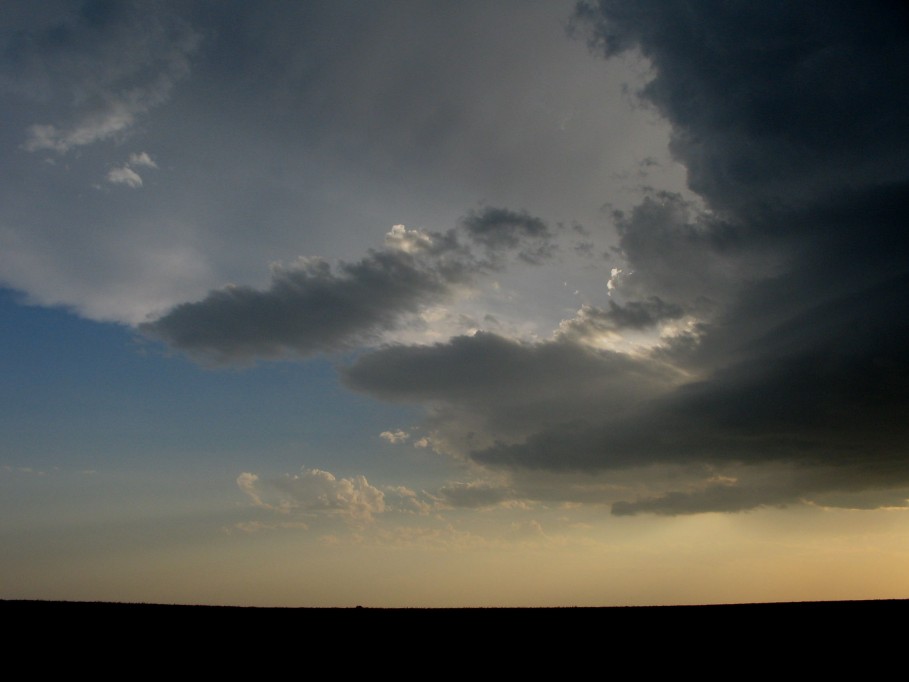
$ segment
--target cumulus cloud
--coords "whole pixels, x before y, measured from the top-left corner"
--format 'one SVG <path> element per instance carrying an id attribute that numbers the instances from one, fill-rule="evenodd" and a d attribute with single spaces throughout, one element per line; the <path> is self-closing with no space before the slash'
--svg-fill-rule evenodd
<path id="1" fill-rule="evenodd" d="M 487 207 L 480 211 L 473 211 L 463 221 L 463 227 L 469 238 L 494 253 L 504 249 L 515 251 L 521 259 L 532 264 L 539 264 L 554 254 L 556 247 L 553 241 L 553 234 L 547 224 L 539 218 L 532 216 L 525 211 L 515 211 L 503 208 Z"/>
<path id="2" fill-rule="evenodd" d="M 114 184 L 123 184 L 135 189 L 143 186 L 143 178 L 136 172 L 135 168 L 146 168 L 155 169 L 159 168 L 146 152 L 131 154 L 124 165 L 111 169 L 106 176 L 108 182 Z"/>
<path id="3" fill-rule="evenodd" d="M 141 176 L 128 166 L 113 168 L 107 175 L 107 181 L 113 184 L 124 184 L 132 188 L 137 188 L 142 186 L 143 182 Z"/>
<path id="4" fill-rule="evenodd" d="M 639 471 L 645 480 L 654 467 L 707 466 L 721 472 L 741 465 L 767 476 L 665 491 L 615 503 L 615 514 L 735 511 L 865 492 L 867 506 L 890 504 L 909 483 L 909 427 L 903 417 L 909 407 L 909 244 L 904 227 L 909 211 L 909 163 L 905 154 L 909 130 L 903 123 L 909 100 L 908 79 L 879 76 L 909 70 L 905 10 L 890 4 L 861 7 L 844 3 L 771 7 L 659 1 L 629 4 L 604 0 L 578 4 L 576 23 L 607 58 L 634 48 L 651 60 L 652 79 L 638 94 L 673 125 L 672 152 L 686 166 L 697 203 L 672 192 L 650 191 L 637 207 L 613 214 L 622 262 L 612 270 L 606 306 L 587 305 L 549 341 L 522 345 L 483 333 L 431 347 L 390 347 L 360 357 L 344 374 L 349 385 L 382 398 L 425 403 L 435 446 L 484 465 L 511 471 Z M 622 353 L 589 347 L 596 336 L 652 330 L 688 321 L 655 346 Z M 504 230 L 502 239 L 534 229 L 525 225 Z"/>
<path id="5" fill-rule="evenodd" d="M 340 478 L 325 470 L 303 467 L 300 472 L 265 480 L 250 472 L 241 473 L 236 480 L 237 486 L 247 498 L 252 506 L 271 513 L 270 520 L 244 522 L 238 528 L 250 531 L 268 528 L 309 528 L 320 519 L 337 518 L 359 527 L 377 521 L 378 516 L 421 516 L 458 509 L 484 509 L 521 507 L 524 503 L 518 491 L 504 484 L 482 480 L 447 483 L 433 490 L 416 491 L 404 485 L 374 486 L 362 475 Z"/>
<path id="6" fill-rule="evenodd" d="M 159 168 L 157 165 L 147 152 L 143 152 L 139 153 L 134 153 L 129 156 L 128 165 L 132 167 L 145 167 L 155 169 Z"/>
<path id="7" fill-rule="evenodd" d="M 381 438 L 392 444 L 396 444 L 405 442 L 410 438 L 410 434 L 400 429 L 395 431 L 385 431 L 379 434 Z"/>
<path id="8" fill-rule="evenodd" d="M 616 239 L 597 281 L 601 297 L 584 293 L 584 306 L 568 321 L 561 300 L 551 329 L 519 340 L 487 332 L 451 337 L 433 345 L 381 345 L 403 330 L 448 315 L 459 334 L 485 318 L 486 310 L 452 311 L 448 304 L 516 264 L 551 264 L 568 255 L 557 249 L 557 229 L 526 211 L 492 207 L 472 211 L 448 232 L 392 227 L 382 248 L 334 267 L 317 258 L 273 269 L 270 286 L 225 286 L 141 326 L 142 331 L 198 358 L 225 363 L 357 349 L 364 352 L 341 371 L 347 386 L 384 400 L 422 404 L 428 413 L 416 444 L 517 476 L 583 472 L 608 477 L 687 467 L 764 472 L 727 481 L 630 493 L 613 508 L 617 514 L 725 511 L 863 496 L 856 506 L 892 504 L 909 480 L 909 231 L 909 124 L 909 42 L 906 10 L 895 3 L 718 3 L 681 0 L 579 2 L 574 24 L 602 58 L 634 52 L 648 60 L 650 76 L 636 95 L 672 127 L 671 152 L 688 173 L 689 194 L 655 188 L 610 215 Z M 128 5 L 95 44 L 91 17 L 67 13 L 60 50 L 46 48 L 59 26 L 17 33 L 24 62 L 2 73 L 2 86 L 50 103 L 57 114 L 31 121 L 25 148 L 63 152 L 120 137 L 167 97 L 187 69 L 197 36 L 181 22 L 163 17 L 133 45 L 138 5 Z M 370 148 L 369 162 L 410 155 L 424 161 L 454 140 L 459 118 L 470 116 L 457 104 L 427 100 L 402 108 L 397 69 L 366 97 L 349 97 L 354 88 L 328 88 L 338 69 L 309 73 L 309 52 L 284 61 L 279 40 L 264 48 L 273 62 L 295 66 L 280 84 L 327 91 L 324 128 L 306 127 L 307 139 L 326 139 L 325 147 Z M 255 504 L 305 509 L 310 488 L 331 486 L 321 471 L 281 487 L 246 477 L 241 484 Z M 452 506 L 524 496 L 513 486 L 453 485 L 432 495 Z M 500 162 L 481 148 L 501 130 L 469 138 L 486 180 L 538 165 Z M 143 151 L 111 171 L 110 181 L 136 187 L 154 161 Z M 588 265 L 607 239 L 590 227 L 581 250 Z M 598 339 L 648 336 L 648 345 L 603 347 Z M 180 266 L 202 262 L 195 247 L 176 250 Z M 23 230 L 3 253 L 21 254 L 31 233 Z M 358 31 L 367 38 L 367 19 L 342 13 Z M 386 106 L 377 128 L 361 124 L 375 119 L 373 99 Z M 286 43 L 309 45 L 294 33 L 303 22 L 287 28 Z M 532 291 L 554 297 L 542 276 Z M 602 138 L 591 132 L 581 146 L 594 148 Z M 23 281 L 37 268 L 16 262 Z M 115 64 L 107 44 L 129 57 Z M 429 504 L 420 492 L 397 496 Z M 498 294 L 511 305 L 511 293 L 504 284 Z M 540 189 L 528 172 L 520 180 Z"/>
<path id="9" fill-rule="evenodd" d="M 286 474 L 278 479 L 262 482 L 257 474 L 243 473 L 237 478 L 237 484 L 255 506 L 285 514 L 317 515 L 322 514 L 337 515 L 355 521 L 372 521 L 374 515 L 385 511 L 385 495 L 381 490 L 369 484 L 366 478 L 361 475 L 350 478 L 339 478 L 324 470 L 303 468 L 299 474 Z"/>

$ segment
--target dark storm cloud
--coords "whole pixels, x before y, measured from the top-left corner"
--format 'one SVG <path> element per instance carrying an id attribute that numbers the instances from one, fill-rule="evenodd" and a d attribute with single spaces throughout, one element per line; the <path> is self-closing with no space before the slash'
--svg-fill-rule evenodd
<path id="1" fill-rule="evenodd" d="M 649 0 L 633 3 L 605 0 L 579 3 L 576 16 L 597 49 L 609 57 L 636 48 L 652 61 L 656 75 L 641 93 L 673 124 L 673 151 L 688 169 L 690 186 L 716 208 L 738 209 L 775 198 L 800 205 L 806 198 L 854 185 L 905 179 L 909 163 L 904 152 L 909 141 L 907 122 L 909 58 L 906 30 L 907 8 L 889 0 L 859 4 L 850 2 L 753 3 L 706 0 L 695 2 Z"/>
<path id="2" fill-rule="evenodd" d="M 748 251 L 737 227 L 712 217 L 698 214 L 689 203 L 676 194 L 654 193 L 628 213 L 617 212 L 614 217 L 620 240 L 620 250 L 627 264 L 620 280 L 622 291 L 637 297 L 655 296 L 684 305 L 689 308 L 715 305 L 728 299 L 739 286 L 741 276 L 754 268 L 749 262 L 757 255 Z"/>
<path id="3" fill-rule="evenodd" d="M 395 345 L 366 355 L 344 371 L 344 380 L 350 387 L 387 400 L 425 403 L 433 406 L 433 424 L 448 440 L 468 443 L 470 448 L 490 446 L 500 439 L 509 443 L 544 429 L 576 431 L 605 419 L 622 419 L 637 405 L 679 381 L 679 373 L 658 362 L 647 362 L 621 353 L 585 347 L 566 340 L 533 344 L 514 341 L 489 333 L 478 333 L 472 336 L 457 337 L 446 343 L 417 347 Z M 547 463 L 535 468 L 589 468 L 589 463 L 569 459 Z M 534 467 L 531 461 L 518 461 L 516 465 Z M 492 461 L 476 451 L 476 460 Z"/>
<path id="4" fill-rule="evenodd" d="M 768 476 L 756 484 L 712 485 L 616 504 L 616 514 L 731 511 L 824 498 L 842 491 L 871 493 L 867 506 L 880 506 L 909 480 L 909 250 L 909 15 L 898 3 L 813 3 L 779 4 L 602 0 L 578 4 L 575 23 L 607 58 L 636 48 L 651 61 L 653 78 L 640 94 L 672 124 L 672 153 L 688 170 L 689 186 L 703 199 L 706 211 L 674 194 L 654 191 L 632 210 L 614 215 L 625 265 L 614 274 L 616 300 L 606 308 L 584 308 L 575 319 L 564 322 L 558 340 L 524 347 L 483 336 L 429 349 L 392 348 L 360 359 L 346 374 L 351 385 L 381 397 L 422 401 L 432 405 L 431 422 L 441 433 L 483 427 L 485 438 L 464 438 L 470 458 L 485 465 L 514 469 L 603 471 L 659 465 L 707 464 L 718 469 L 744 465 L 755 471 L 798 470 L 798 476 Z M 637 356 L 593 352 L 584 344 L 600 332 L 647 328 L 682 315 L 694 315 L 695 326 Z M 665 377 L 642 390 L 635 377 L 650 372 Z M 525 395 L 538 396 L 531 413 L 524 404 Z M 587 364 L 582 371 L 563 371 L 574 363 Z"/>
<path id="5" fill-rule="evenodd" d="M 529 214 L 525 211 L 518 212 L 507 209 L 490 207 L 482 210 L 472 212 L 463 220 L 463 228 L 470 239 L 486 247 L 492 252 L 508 249 L 517 251 L 520 258 L 531 264 L 539 264 L 544 260 L 552 256 L 556 248 L 552 241 L 553 235 L 546 223 L 540 219 Z"/>

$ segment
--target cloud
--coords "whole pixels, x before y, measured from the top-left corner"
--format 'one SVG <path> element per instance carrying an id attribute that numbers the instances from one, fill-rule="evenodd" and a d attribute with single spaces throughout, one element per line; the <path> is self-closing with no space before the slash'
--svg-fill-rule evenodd
<path id="1" fill-rule="evenodd" d="M 147 152 L 142 152 L 140 153 L 135 153 L 131 154 L 128 160 L 128 165 L 132 167 L 145 167 L 155 169 L 159 168 L 154 161 L 148 154 Z"/>
<path id="2" fill-rule="evenodd" d="M 520 258 L 531 264 L 538 265 L 553 255 L 556 249 L 555 245 L 552 241 L 553 235 L 546 223 L 540 219 L 530 215 L 525 211 L 518 212 L 502 208 L 488 207 L 480 211 L 473 211 L 463 221 L 463 227 L 468 237 L 475 242 L 484 246 L 490 251 L 515 250 Z"/>
<path id="3" fill-rule="evenodd" d="M 628 516 L 644 513 L 673 516 L 686 514 L 712 512 L 739 512 L 765 506 L 783 506 L 799 501 L 798 496 L 791 491 L 775 486 L 748 489 L 733 485 L 713 485 L 701 491 L 690 493 L 674 491 L 658 497 L 641 499 L 633 502 L 618 502 L 612 505 L 612 513 L 617 516 Z"/>
<path id="4" fill-rule="evenodd" d="M 132 188 L 140 188 L 143 184 L 143 179 L 135 170 L 135 168 L 146 168 L 155 169 L 159 168 L 146 152 L 131 154 L 124 166 L 116 167 L 109 171 L 106 178 L 109 183 L 116 184 L 124 184 Z"/>
<path id="5" fill-rule="evenodd" d="M 422 403 L 432 408 L 428 426 L 432 448 L 481 460 L 486 449 L 517 443 L 544 429 L 583 429 L 606 419 L 621 423 L 636 406 L 654 398 L 684 379 L 683 375 L 661 361 L 585 346 L 564 339 L 537 343 L 520 342 L 489 333 L 479 333 L 428 346 L 391 346 L 361 356 L 342 372 L 347 386 L 385 400 Z M 589 468 L 588 453 L 582 451 L 562 461 L 553 456 L 552 468 Z"/>
<path id="6" fill-rule="evenodd" d="M 303 468 L 299 474 L 286 474 L 278 479 L 262 482 L 256 474 L 242 473 L 237 480 L 237 484 L 255 506 L 284 514 L 315 515 L 337 515 L 353 521 L 372 521 L 374 515 L 385 512 L 385 494 L 370 484 L 362 474 L 351 478 L 339 478 L 324 470 Z"/>
<path id="7" fill-rule="evenodd" d="M 29 98 L 56 103 L 60 123 L 36 123 L 28 127 L 23 147 L 29 151 L 53 151 L 61 154 L 127 133 L 145 113 L 165 102 L 176 84 L 189 74 L 189 58 L 199 45 L 200 37 L 184 20 L 159 5 L 87 2 L 62 8 L 52 21 L 31 26 L 27 30 L 11 33 L 17 59 L 0 74 L 0 86 Z"/>
<path id="8" fill-rule="evenodd" d="M 649 0 L 628 7 L 612 0 L 577 3 L 576 19 L 594 47 L 608 57 L 637 49 L 653 63 L 653 77 L 640 94 L 673 125 L 672 146 L 675 156 L 687 166 L 690 187 L 717 209 L 740 212 L 764 203 L 770 196 L 797 205 L 808 197 L 826 195 L 857 182 L 879 184 L 905 177 L 909 163 L 899 151 L 909 143 L 909 133 L 894 113 L 905 109 L 909 96 L 902 84 L 907 73 L 906 8 L 887 1 L 858 6 L 849 2 L 805 3 L 776 8 L 738 3 L 720 8 L 711 3 Z"/>
<path id="9" fill-rule="evenodd" d="M 602 189 L 627 157 L 660 155 L 664 130 L 634 117 L 608 87 L 628 78 L 627 68 L 605 71 L 579 43 L 566 40 L 563 25 L 568 9 L 563 3 L 460 3 L 451 13 L 405 3 L 407 12 L 394 2 L 365 12 L 343 3 L 280 4 L 264 9 L 228 3 L 121 2 L 48 0 L 39 10 L 21 3 L 0 16 L 0 84 L 6 176 L 0 201 L 0 273 L 5 284 L 23 292 L 36 304 L 63 306 L 89 319 L 134 325 L 231 282 L 267 289 L 266 264 L 311 254 L 355 262 L 396 221 L 444 232 L 473 205 L 511 212 L 521 219 L 598 221 Z M 168 170 L 149 192 L 102 192 L 88 202 L 80 194 L 92 185 L 129 189 L 104 182 L 128 143 Z M 547 245 L 523 233 L 526 248 L 494 253 L 498 266 L 548 257 Z M 488 262 L 494 260 L 461 229 L 458 238 Z M 148 190 L 153 181 L 143 166 L 129 162 Z M 339 32 L 348 38 L 341 42 L 324 39 Z M 597 251 L 610 238 L 597 234 Z M 602 115 L 616 123 L 604 130 Z"/>
<path id="10" fill-rule="evenodd" d="M 632 501 L 620 501 L 612 505 L 612 513 L 620 517 L 648 513 L 671 516 L 698 513 L 720 513 L 743 512 L 769 506 L 782 507 L 808 503 L 816 506 L 854 509 L 909 508 L 909 492 L 904 483 L 887 485 L 883 479 L 880 486 L 869 486 L 867 478 L 860 476 L 851 479 L 832 467 L 821 466 L 812 471 L 799 467 L 772 471 L 772 475 L 751 471 L 741 480 L 734 478 L 723 480 L 712 477 L 692 490 L 670 492 L 654 496 L 644 496 Z"/>
<path id="11" fill-rule="evenodd" d="M 107 181 L 113 184 L 124 184 L 130 187 L 135 188 L 141 187 L 143 183 L 141 176 L 128 166 L 119 167 L 112 169 L 107 176 Z"/>
<path id="12" fill-rule="evenodd" d="M 583 306 L 574 318 L 567 320 L 560 326 L 559 334 L 562 338 L 578 341 L 589 341 L 600 335 L 629 330 L 641 331 L 654 327 L 662 322 L 677 319 L 684 314 L 680 306 L 667 303 L 655 295 L 643 301 L 630 301 L 622 306 L 610 300 L 606 309 L 602 309 L 587 305 Z"/>
<path id="13" fill-rule="evenodd" d="M 108 192 L 119 212 L 102 221 L 58 176 L 8 174 L 1 257 L 7 281 L 55 303 L 92 301 L 89 314 L 134 322 L 150 310 L 169 310 L 139 329 L 197 358 L 220 364 L 356 350 L 361 354 L 340 371 L 347 386 L 380 399 L 424 405 L 427 414 L 416 443 L 513 476 L 561 477 L 575 471 L 612 480 L 636 471 L 646 483 L 662 472 L 688 467 L 761 472 L 735 482 L 624 491 L 615 513 L 727 511 L 864 494 L 862 505 L 885 504 L 909 479 L 909 231 L 909 125 L 909 45 L 906 10 L 895 3 L 722 4 L 681 0 L 579 2 L 574 23 L 604 60 L 589 60 L 604 78 L 624 71 L 617 55 L 642 55 L 650 67 L 635 96 L 671 128 L 671 154 L 687 171 L 688 191 L 662 186 L 636 192 L 633 206 L 597 169 L 622 151 L 609 131 L 625 129 L 614 112 L 578 99 L 565 111 L 566 90 L 541 90 L 535 83 L 593 83 L 573 60 L 579 80 L 544 77 L 522 57 L 500 72 L 498 21 L 468 21 L 469 32 L 431 11 L 407 24 L 407 41 L 395 10 L 306 9 L 215 12 L 223 39 L 207 56 L 208 88 L 186 88 L 184 107 L 160 124 L 158 141 L 186 149 L 182 164 L 191 167 L 161 210 L 134 224 L 134 201 L 142 193 Z M 200 40 L 187 21 L 137 4 L 75 5 L 38 27 L 7 32 L 0 87 L 41 104 L 41 114 L 22 118 L 12 145 L 59 152 L 75 165 L 100 140 L 119 140 L 176 92 Z M 478 195 L 552 217 L 552 206 L 622 205 L 586 223 L 584 257 L 559 249 L 559 228 L 524 210 L 488 206 L 471 212 L 451 230 L 391 228 L 382 247 L 334 266 L 316 258 L 273 269 L 270 283 L 257 280 L 251 263 L 303 252 L 314 242 L 355 249 L 377 214 L 396 221 L 402 207 L 448 225 Z M 154 160 L 142 151 L 93 175 L 135 187 Z M 51 177 L 69 201 L 46 213 L 23 189 Z M 549 277 L 545 267 L 575 256 L 591 269 L 587 286 Z M 435 345 L 403 345 L 403 333 L 431 326 L 437 316 L 451 321 Z M 662 127 L 650 127 L 626 142 L 648 166 Z M 551 309 L 549 328 L 505 319 L 502 312 Z M 316 40 L 327 20 L 358 39 L 341 44 Z M 453 487 L 450 500 L 502 496 L 505 491 Z M 493 30 L 495 42 L 464 50 L 464 35 Z M 236 106 L 209 108 L 213 93 L 247 94 Z M 587 119 L 575 137 L 545 137 L 544 131 Z M 500 317 L 502 333 L 460 334 Z M 249 240 L 249 225 L 262 226 L 263 244 Z M 259 283 L 211 290 L 224 280 Z M 495 63 L 495 78 L 475 77 Z M 261 481 L 245 481 L 251 491 L 267 489 Z M 527 136 L 513 124 L 532 120 Z M 341 167 L 337 150 L 356 160 Z M 609 249 L 609 262 L 588 255 Z M 519 287 L 532 304 L 520 309 Z"/>
<path id="14" fill-rule="evenodd" d="M 515 501 L 515 491 L 508 487 L 483 481 L 472 481 L 470 482 L 456 482 L 447 484 L 438 489 L 433 496 L 438 500 L 437 504 L 458 508 L 488 508 Z"/>
<path id="15" fill-rule="evenodd" d="M 400 429 L 393 432 L 387 430 L 379 434 L 381 438 L 392 444 L 396 444 L 405 442 L 410 438 L 410 434 Z"/>
<path id="16" fill-rule="evenodd" d="M 906 12 L 891 5 L 869 8 L 837 3 L 821 11 L 805 5 L 771 9 L 756 5 L 719 8 L 710 3 L 664 2 L 623 3 L 604 1 L 579 3 L 575 20 L 605 57 L 636 49 L 651 61 L 652 77 L 638 95 L 672 124 L 672 154 L 687 168 L 694 201 L 674 192 L 651 190 L 635 208 L 613 213 L 621 262 L 612 271 L 606 306 L 588 304 L 550 340 L 524 345 L 482 333 L 431 347 L 391 347 L 361 356 L 344 372 L 348 385 L 381 398 L 425 404 L 434 447 L 488 467 L 511 472 L 638 472 L 643 482 L 672 467 L 707 466 L 720 473 L 745 466 L 752 473 L 735 484 L 711 483 L 694 490 L 677 488 L 614 503 L 614 514 L 737 511 L 768 505 L 811 503 L 845 492 L 865 494 L 867 506 L 889 504 L 909 482 L 909 357 L 909 240 L 903 227 L 909 216 L 909 161 L 901 152 L 909 142 L 909 128 L 901 124 L 909 101 L 909 80 L 879 75 L 909 70 Z M 596 337 L 649 332 L 651 345 L 609 352 L 590 345 Z M 664 327 L 676 327 L 660 339 L 653 334 Z"/>
<path id="17" fill-rule="evenodd" d="M 237 526 L 243 530 L 252 531 L 267 528 L 297 528 L 308 529 L 320 519 L 338 518 L 359 527 L 377 521 L 379 516 L 426 516 L 434 512 L 443 512 L 458 509 L 483 509 L 524 507 L 523 502 L 515 490 L 505 485 L 488 481 L 451 482 L 431 491 L 418 492 L 402 485 L 385 486 L 381 489 L 371 485 L 363 475 L 341 478 L 325 470 L 303 467 L 300 472 L 263 481 L 256 473 L 242 472 L 235 481 L 252 506 L 271 513 L 277 521 L 248 521 Z"/>
<path id="18" fill-rule="evenodd" d="M 203 301 L 180 304 L 158 319 L 139 326 L 140 331 L 201 359 L 217 363 L 248 362 L 256 358 L 274 358 L 336 352 L 379 342 L 384 334 L 418 321 L 419 312 L 452 298 L 491 270 L 491 262 L 475 257 L 470 248 L 461 242 L 459 230 L 436 233 L 411 229 L 396 224 L 386 236 L 385 247 L 354 263 L 342 263 L 335 269 L 319 258 L 301 258 L 291 267 L 273 266 L 271 286 L 264 291 L 242 286 L 231 286 L 210 292 Z M 499 239 L 489 243 L 487 252 L 497 258 L 523 245 L 522 240 Z M 522 219 L 534 221 L 523 213 Z"/>
<path id="19" fill-rule="evenodd" d="M 417 313 L 421 307 L 444 299 L 451 295 L 455 286 L 468 280 L 469 274 L 462 262 L 446 263 L 435 260 L 428 265 L 407 250 L 385 250 L 372 253 L 357 263 L 341 264 L 335 271 L 322 259 L 300 259 L 293 267 L 273 267 L 271 286 L 263 292 L 250 287 L 232 286 L 212 292 L 201 302 L 181 304 L 156 321 L 140 325 L 140 330 L 196 357 L 221 363 L 249 361 L 257 357 L 274 358 L 291 355 L 304 356 L 322 352 L 329 353 L 376 341 L 381 333 L 397 328 L 405 316 Z"/>

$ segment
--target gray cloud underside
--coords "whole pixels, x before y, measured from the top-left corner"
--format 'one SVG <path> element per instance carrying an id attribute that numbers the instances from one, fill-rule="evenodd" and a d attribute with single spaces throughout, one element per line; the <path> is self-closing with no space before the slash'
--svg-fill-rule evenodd
<path id="1" fill-rule="evenodd" d="M 503 209 L 488 209 L 471 217 L 499 216 L 482 230 L 483 258 L 476 258 L 471 249 L 474 231 L 453 229 L 443 234 L 422 232 L 397 227 L 386 236 L 387 249 L 372 252 L 358 263 L 342 264 L 335 271 L 322 259 L 303 259 L 296 267 L 274 268 L 270 287 L 266 291 L 244 286 L 232 286 L 210 292 L 202 301 L 180 304 L 157 320 L 140 325 L 141 331 L 193 356 L 218 363 L 247 362 L 256 359 L 331 353 L 378 341 L 383 333 L 399 328 L 407 318 L 428 305 L 449 299 L 458 285 L 468 285 L 485 272 L 502 267 L 510 253 L 518 253 L 520 258 L 527 247 L 526 228 L 503 221 L 502 216 L 512 216 L 534 227 L 529 234 L 534 245 L 548 246 L 551 234 L 543 220 Z"/>
<path id="2" fill-rule="evenodd" d="M 355 264 L 343 265 L 335 273 L 325 261 L 310 261 L 299 267 L 275 271 L 270 288 L 263 291 L 237 286 L 214 291 L 201 301 L 179 305 L 157 321 L 140 325 L 140 330 L 192 355 L 220 362 L 245 362 L 259 357 L 274 358 L 289 355 L 308 355 L 320 352 L 333 352 L 375 339 L 381 332 L 395 328 L 403 315 L 416 312 L 422 305 L 446 297 L 451 286 L 462 278 L 459 271 L 443 274 L 420 267 L 415 256 L 401 252 L 377 252 Z"/>
<path id="3" fill-rule="evenodd" d="M 606 309 L 601 309 L 590 306 L 583 307 L 576 317 L 563 323 L 559 331 L 562 338 L 582 341 L 598 334 L 628 330 L 644 330 L 652 328 L 662 322 L 680 318 L 683 314 L 682 308 L 675 304 L 668 304 L 655 295 L 643 301 L 630 301 L 622 305 L 610 300 Z"/>
<path id="4" fill-rule="evenodd" d="M 692 492 L 674 491 L 661 496 L 644 498 L 631 502 L 618 502 L 612 505 L 612 513 L 617 516 L 630 516 L 643 513 L 650 513 L 668 516 L 709 512 L 739 512 L 767 506 L 784 507 L 809 501 L 820 506 L 856 509 L 874 509 L 884 507 L 894 507 L 903 508 L 909 506 L 909 492 L 905 488 L 893 490 L 856 491 L 839 477 L 839 482 L 831 485 L 831 490 L 818 491 L 818 486 L 808 482 L 800 486 L 777 484 L 760 486 L 712 485 L 703 490 Z"/>
<path id="5" fill-rule="evenodd" d="M 512 440 L 549 425 L 556 428 L 565 423 L 576 425 L 611 414 L 616 418 L 627 414 L 637 404 L 659 394 L 679 379 L 678 373 L 658 362 L 645 362 L 620 353 L 590 349 L 565 341 L 536 344 L 522 343 L 488 333 L 478 333 L 469 337 L 457 337 L 445 344 L 418 347 L 392 346 L 366 355 L 344 370 L 344 380 L 352 388 L 392 401 L 419 402 L 433 406 L 436 424 L 453 437 L 463 436 L 468 444 L 483 436 Z M 551 464 L 553 468 L 579 466 L 576 461 Z M 480 428 L 479 432 L 463 432 L 473 427 Z M 533 466 L 528 462 L 518 462 L 523 466 Z"/>
<path id="6" fill-rule="evenodd" d="M 607 58 L 634 48 L 652 60 L 654 77 L 640 94 L 673 125 L 672 154 L 689 169 L 689 186 L 703 198 L 709 212 L 701 213 L 677 195 L 655 192 L 632 211 L 615 215 L 621 252 L 628 265 L 616 293 L 625 300 L 565 324 L 558 340 L 527 348 L 480 336 L 432 348 L 390 348 L 362 358 L 346 373 L 350 385 L 380 397 L 432 404 L 431 425 L 460 436 L 471 459 L 486 465 L 513 469 L 609 471 L 615 469 L 702 462 L 712 466 L 795 467 L 800 475 L 751 485 L 719 485 L 616 504 L 615 514 L 729 511 L 879 490 L 866 506 L 882 506 L 909 482 L 909 260 L 909 34 L 906 10 L 894 3 L 806 3 L 769 7 L 751 3 L 603 1 L 579 3 L 575 24 Z M 577 341 L 620 322 L 635 329 L 681 313 L 696 315 L 696 328 L 637 358 L 596 355 Z M 641 387 L 638 377 L 659 372 L 664 379 Z M 485 428 L 482 439 L 459 424 Z"/>
<path id="7" fill-rule="evenodd" d="M 485 246 L 492 253 L 503 248 L 516 250 L 520 258 L 532 264 L 539 264 L 554 253 L 556 247 L 552 242 L 553 235 L 546 223 L 539 218 L 529 215 L 526 211 L 518 212 L 507 209 L 490 207 L 480 211 L 474 211 L 464 219 L 463 226 L 467 234 L 474 241 Z"/>
<path id="8" fill-rule="evenodd" d="M 515 499 L 516 495 L 515 491 L 506 487 L 482 482 L 470 482 L 466 483 L 457 482 L 447 484 L 438 489 L 433 496 L 442 504 L 454 507 L 469 508 L 488 508 Z"/>

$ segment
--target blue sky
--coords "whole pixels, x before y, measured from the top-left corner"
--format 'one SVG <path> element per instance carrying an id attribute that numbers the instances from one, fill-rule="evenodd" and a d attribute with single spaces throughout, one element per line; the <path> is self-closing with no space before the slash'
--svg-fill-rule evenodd
<path id="1" fill-rule="evenodd" d="M 2 407 L 0 597 L 281 605 L 586 605 L 905 597 L 909 506 L 906 217 L 909 39 L 901 9 L 830 3 L 771 8 L 744 3 L 498 2 L 116 3 L 97 1 L 10 4 L 1 21 L 0 316 Z"/>

